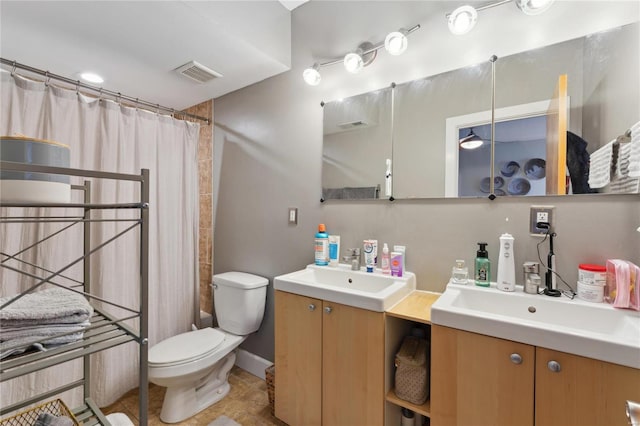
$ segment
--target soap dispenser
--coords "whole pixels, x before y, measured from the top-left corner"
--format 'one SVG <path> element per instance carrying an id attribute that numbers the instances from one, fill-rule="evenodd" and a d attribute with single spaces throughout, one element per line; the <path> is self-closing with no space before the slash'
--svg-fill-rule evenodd
<path id="1" fill-rule="evenodd" d="M 514 243 L 514 239 L 512 235 L 506 233 L 501 235 L 500 240 L 500 248 L 498 261 L 497 284 L 497 289 L 504 291 L 511 292 L 515 291 L 515 272 L 514 253 L 513 249 Z"/>
<path id="2" fill-rule="evenodd" d="M 479 248 L 477 252 L 477 256 L 475 260 L 475 283 L 477 286 L 488 287 L 490 286 L 490 262 L 488 257 L 488 253 L 486 249 L 487 243 L 483 242 L 478 242 Z"/>

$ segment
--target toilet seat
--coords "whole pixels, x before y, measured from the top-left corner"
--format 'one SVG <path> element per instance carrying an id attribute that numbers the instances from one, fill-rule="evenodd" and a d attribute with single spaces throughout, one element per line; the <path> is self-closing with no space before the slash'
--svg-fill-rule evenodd
<path id="1" fill-rule="evenodd" d="M 148 363 L 150 367 L 169 367 L 197 361 L 208 356 L 218 348 L 225 339 L 225 333 L 213 328 L 205 328 L 173 336 L 159 343 L 151 348 L 148 355 Z"/>

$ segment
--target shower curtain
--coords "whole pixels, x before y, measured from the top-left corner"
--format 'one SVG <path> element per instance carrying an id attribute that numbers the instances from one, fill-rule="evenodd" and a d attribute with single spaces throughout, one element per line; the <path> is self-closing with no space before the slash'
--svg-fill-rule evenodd
<path id="1" fill-rule="evenodd" d="M 194 317 L 198 275 L 198 185 L 197 148 L 199 125 L 150 112 L 122 106 L 115 101 L 88 97 L 75 91 L 35 81 L 0 71 L 0 135 L 21 135 L 60 142 L 71 146 L 71 167 L 111 172 L 138 174 L 141 168 L 150 168 L 149 315 L 149 346 L 165 338 L 188 330 Z M 136 310 L 139 305 L 139 229 L 92 255 L 92 293 Z M 101 406 L 110 404 L 128 390 L 138 386 L 138 346 L 132 342 L 92 355 L 92 397 Z M 82 363 L 77 360 L 5 382 L 0 389 L 0 405 L 4 406 L 67 383 L 82 376 Z M 82 225 L 75 226 L 23 255 L 22 259 L 55 270 L 82 255 Z M 0 252 L 12 254 L 67 224 L 41 224 L 3 224 L 0 230 Z M 139 184 L 92 178 L 92 202 L 134 202 L 139 195 Z M 13 295 L 35 284 L 33 280 L 0 267 L 1 296 Z M 92 248 L 131 225 L 124 222 L 92 224 Z M 82 404 L 81 388 L 64 393 L 62 397 L 71 407 Z M 95 211 L 96 217 L 127 216 L 128 211 Z M 65 272 L 72 278 L 82 279 L 81 263 Z M 106 305 L 105 310 L 122 317 L 126 311 Z M 19 215 L 32 216 L 41 213 L 40 209 L 27 209 Z M 17 216 L 16 209 L 1 208 L 0 214 Z M 71 280 L 57 279 L 60 284 L 73 285 Z M 30 268 L 29 272 L 46 275 L 41 271 Z M 82 202 L 75 194 L 71 201 Z M 82 184 L 82 180 L 72 180 L 72 184 Z"/>

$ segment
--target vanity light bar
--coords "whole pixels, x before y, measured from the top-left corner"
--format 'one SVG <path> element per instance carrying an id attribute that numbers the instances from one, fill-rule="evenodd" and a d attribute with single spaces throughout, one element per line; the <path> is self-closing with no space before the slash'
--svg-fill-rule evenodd
<path id="1" fill-rule="evenodd" d="M 474 7 L 470 5 L 464 5 L 457 8 L 452 12 L 445 15 L 450 30 L 453 34 L 458 35 L 466 34 L 474 27 L 477 20 L 477 12 L 498 6 L 508 3 L 515 2 L 516 6 L 526 15 L 537 15 L 543 13 L 553 4 L 555 0 L 501 0 L 496 2 L 490 3 L 480 7 Z"/>
<path id="2" fill-rule="evenodd" d="M 402 28 L 387 35 L 384 41 L 374 44 L 367 42 L 360 44 L 356 50 L 348 53 L 343 57 L 320 63 L 316 63 L 303 71 L 303 78 L 307 84 L 314 86 L 319 84 L 321 79 L 319 68 L 334 65 L 339 63 L 343 63 L 349 72 L 355 73 L 359 72 L 362 68 L 369 65 L 376 58 L 378 50 L 384 47 L 393 55 L 398 55 L 404 52 L 407 46 L 407 36 L 420 28 L 419 24 L 407 29 Z"/>

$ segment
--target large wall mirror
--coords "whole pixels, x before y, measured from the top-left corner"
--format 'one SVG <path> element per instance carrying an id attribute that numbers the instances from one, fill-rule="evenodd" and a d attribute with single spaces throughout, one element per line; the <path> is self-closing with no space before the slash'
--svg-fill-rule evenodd
<path id="1" fill-rule="evenodd" d="M 376 199 L 385 197 L 385 192 L 390 192 L 387 170 L 391 168 L 392 146 L 392 113 L 391 109 L 392 89 L 391 87 L 348 98 L 325 103 L 323 107 L 323 141 L 322 200 L 339 199 Z"/>
<path id="2" fill-rule="evenodd" d="M 640 120 L 640 23 L 633 24 L 498 59 L 495 64 L 494 193 L 501 196 L 637 192 L 637 182 L 616 187 L 613 183 L 589 182 L 588 164 L 600 158 L 601 151 L 627 146 L 623 135 Z M 482 63 L 339 101 L 327 102 L 324 107 L 323 198 L 388 198 L 384 185 L 391 183 L 394 199 L 458 197 L 481 197 L 487 195 L 491 173 L 490 147 L 491 125 L 491 62 Z M 476 149 L 461 148 L 461 141 L 475 140 Z M 566 110 L 565 122 L 558 125 L 558 110 Z M 554 176 L 564 161 L 567 176 Z M 340 188 L 363 188 L 351 196 Z M 353 114 L 353 110 L 368 110 L 361 113 L 363 124 Z M 566 139 L 560 144 L 550 141 L 559 134 Z M 565 95 L 558 95 L 558 87 L 564 86 Z M 343 130 L 335 131 L 335 124 L 343 124 Z M 567 103 L 557 105 L 559 97 Z M 327 188 L 339 195 L 332 197 Z M 622 143 L 610 144 L 616 139 Z"/>

